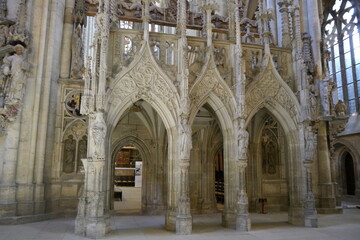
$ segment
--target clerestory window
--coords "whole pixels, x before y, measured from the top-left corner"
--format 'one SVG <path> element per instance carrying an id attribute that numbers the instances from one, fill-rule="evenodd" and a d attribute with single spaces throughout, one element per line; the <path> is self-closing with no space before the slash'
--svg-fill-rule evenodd
<path id="1" fill-rule="evenodd" d="M 329 72 L 331 77 L 333 78 L 337 85 L 337 100 L 343 100 L 349 106 L 349 113 L 359 112 L 360 74 L 360 33 L 359 16 L 360 2 L 353 0 L 337 0 L 329 2 L 334 4 L 327 6 L 323 28 L 325 43 L 330 53 L 329 64 Z"/>

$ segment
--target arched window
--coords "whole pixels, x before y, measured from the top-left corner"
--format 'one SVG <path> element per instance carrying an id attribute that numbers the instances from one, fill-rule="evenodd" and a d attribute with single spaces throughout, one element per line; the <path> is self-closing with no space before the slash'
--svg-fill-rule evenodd
<path id="1" fill-rule="evenodd" d="M 356 1 L 352 0 L 334 0 L 329 2 L 331 5 L 327 6 L 323 28 L 325 43 L 330 52 L 329 65 L 329 72 L 331 76 L 337 84 L 337 96 L 338 100 L 343 100 L 349 107 L 349 113 L 359 112 L 360 74 L 360 41 L 359 8 L 360 4 Z"/>

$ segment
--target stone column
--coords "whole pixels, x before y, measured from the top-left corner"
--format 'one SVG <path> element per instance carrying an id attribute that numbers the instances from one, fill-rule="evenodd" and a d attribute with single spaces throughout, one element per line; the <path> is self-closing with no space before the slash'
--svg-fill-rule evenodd
<path id="1" fill-rule="evenodd" d="M 318 78 L 322 77 L 322 66 L 321 51 L 320 47 L 321 39 L 321 27 L 319 17 L 318 2 L 316 1 L 311 0 L 307 0 L 307 15 L 309 27 L 308 28 L 310 34 L 312 39 L 312 47 L 315 67 L 316 67 L 315 73 Z"/>
<path id="2" fill-rule="evenodd" d="M 72 63 L 68 60 L 71 59 L 71 46 L 71 42 L 73 30 L 73 10 L 75 2 L 75 0 L 66 0 L 64 18 L 63 35 L 61 51 L 60 70 L 60 78 L 69 78 L 70 76 L 70 63 Z"/>
<path id="3" fill-rule="evenodd" d="M 270 31 L 272 36 L 273 44 L 276 45 L 278 44 L 277 35 L 277 19 L 275 16 L 274 19 L 270 20 L 269 24 L 270 26 Z M 268 0 L 266 1 L 267 5 L 267 9 L 272 12 L 275 13 L 276 6 L 275 5 L 275 0 Z"/>
<path id="4" fill-rule="evenodd" d="M 245 128 L 245 119 L 239 119 L 238 136 L 238 165 L 239 183 L 239 187 L 236 206 L 237 206 L 236 229 L 238 231 L 250 231 L 251 225 L 249 217 L 248 208 L 248 197 L 246 192 L 245 175 L 245 170 L 247 166 L 247 154 L 249 139 L 249 135 Z"/>
<path id="5" fill-rule="evenodd" d="M 144 3 L 144 13 L 142 18 L 143 22 L 144 35 L 143 37 L 145 42 L 148 42 L 149 40 L 149 22 L 150 18 L 149 11 L 149 0 L 145 0 Z"/>
<path id="6" fill-rule="evenodd" d="M 235 18 L 233 10 L 234 8 L 234 0 L 228 0 L 228 4 L 229 26 L 229 40 L 231 41 L 235 41 L 236 39 L 235 22 Z"/>
<path id="7" fill-rule="evenodd" d="M 178 204 L 178 212 L 176 218 L 176 233 L 182 235 L 186 235 L 191 234 L 192 230 L 192 217 L 190 211 L 189 185 L 189 170 L 190 160 L 188 159 L 181 159 L 179 164 L 180 170 L 180 196 Z"/>
<path id="8" fill-rule="evenodd" d="M 203 10 L 205 11 L 206 21 L 206 28 L 207 46 L 208 48 L 211 47 L 212 43 L 212 30 L 213 28 L 211 20 L 211 15 L 212 11 L 218 8 L 217 5 L 213 4 L 207 4 L 203 6 Z"/>
<path id="9" fill-rule="evenodd" d="M 318 132 L 318 168 L 319 174 L 318 172 L 319 180 L 319 204 L 318 213 L 336 213 L 336 201 L 334 189 L 334 184 L 331 178 L 331 171 L 329 151 L 327 139 L 326 121 L 319 121 Z"/>
<path id="10" fill-rule="evenodd" d="M 290 35 L 289 16 L 288 7 L 290 3 L 286 0 L 282 1 L 278 1 L 278 4 L 280 8 L 280 10 L 282 21 L 282 47 L 290 47 L 291 42 Z"/>
<path id="11" fill-rule="evenodd" d="M 316 136 L 312 127 L 307 123 L 304 131 L 305 139 L 305 148 L 304 146 L 305 154 L 304 152 L 305 158 L 304 162 L 305 172 L 306 190 L 306 194 L 304 204 L 304 225 L 307 227 L 318 227 L 317 220 L 317 212 L 315 206 L 315 201 L 312 189 L 312 165 L 314 157 L 316 142 Z"/>
<path id="12" fill-rule="evenodd" d="M 178 120 L 179 131 L 177 136 L 180 144 L 178 154 L 179 152 L 179 179 L 180 183 L 179 187 L 180 189 L 178 194 L 176 222 L 176 233 L 183 235 L 191 234 L 192 230 L 192 217 L 190 212 L 189 183 L 189 171 L 190 151 L 192 147 L 192 132 L 191 127 L 188 123 L 188 119 L 190 110 L 190 104 L 188 84 L 188 67 L 187 50 L 186 25 L 187 21 L 186 6 L 186 1 L 178 0 L 178 24 L 177 28 L 180 39 L 178 44 L 179 48 L 178 71 L 177 78 L 180 85 L 180 96 L 182 103 Z"/>
<path id="13" fill-rule="evenodd" d="M 104 173 L 105 167 L 105 149 L 106 125 L 104 119 L 104 114 L 100 112 L 89 114 L 89 126 L 88 157 L 87 159 L 82 159 L 85 172 L 84 191 L 83 195 L 79 198 L 78 213 L 75 223 L 75 233 L 83 235 L 90 238 L 99 238 L 104 236 L 110 229 L 110 219 L 106 209 L 105 196 L 106 191 L 105 190 Z"/>

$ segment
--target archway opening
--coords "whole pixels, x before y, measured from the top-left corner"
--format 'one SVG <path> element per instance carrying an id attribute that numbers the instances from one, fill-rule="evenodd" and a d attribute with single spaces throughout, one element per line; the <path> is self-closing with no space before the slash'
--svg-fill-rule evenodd
<path id="1" fill-rule="evenodd" d="M 114 206 L 114 210 L 122 212 L 125 211 L 141 211 L 142 173 L 142 160 L 141 155 L 138 149 L 134 146 L 130 144 L 123 147 L 116 153 L 114 165 Z"/>
<path id="2" fill-rule="evenodd" d="M 114 186 L 110 196 L 112 204 L 111 205 L 116 212 L 125 213 L 158 214 L 163 214 L 166 207 L 166 196 L 167 178 L 168 174 L 166 170 L 168 165 L 168 135 L 164 124 L 160 116 L 150 104 L 140 99 L 127 109 L 122 115 L 114 129 L 111 136 L 112 169 L 111 180 Z"/>
<path id="3" fill-rule="evenodd" d="M 190 193 L 191 209 L 193 214 L 204 214 L 218 212 L 217 201 L 222 196 L 221 204 L 224 204 L 224 158 L 222 152 L 223 140 L 223 136 L 221 131 L 219 122 L 215 113 L 209 104 L 204 104 L 198 111 L 192 125 L 192 141 L 193 145 L 191 153 L 190 170 L 190 175 L 189 177 L 191 189 Z M 217 189 L 216 187 L 218 183 L 216 179 L 221 174 L 220 171 L 222 172 L 222 194 L 216 190 L 220 190 L 220 184 Z M 217 162 L 216 158 L 219 158 L 219 162 Z"/>
<path id="4" fill-rule="evenodd" d="M 265 108 L 256 113 L 248 125 L 248 129 L 250 137 L 249 144 L 249 162 L 247 170 L 247 188 L 249 200 L 249 212 L 258 213 L 262 214 L 288 211 L 289 205 L 288 174 L 288 164 L 286 160 L 288 159 L 288 143 L 282 127 L 278 120 Z"/>
<path id="5" fill-rule="evenodd" d="M 345 185 L 346 185 L 344 189 L 346 190 L 346 195 L 355 195 L 355 183 L 354 164 L 353 159 L 350 153 L 346 152 L 344 158 L 344 175 Z"/>
<path id="6" fill-rule="evenodd" d="M 224 159 L 223 148 L 221 148 L 216 154 L 214 159 L 215 165 L 215 198 L 216 196 L 217 209 L 221 211 L 224 209 Z"/>

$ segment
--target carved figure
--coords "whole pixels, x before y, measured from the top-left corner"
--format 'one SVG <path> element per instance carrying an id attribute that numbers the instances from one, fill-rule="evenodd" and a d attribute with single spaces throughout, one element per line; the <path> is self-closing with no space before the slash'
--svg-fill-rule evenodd
<path id="1" fill-rule="evenodd" d="M 104 122 L 97 117 L 96 119 L 96 123 L 91 127 L 92 139 L 92 143 L 94 144 L 90 147 L 94 147 L 94 153 L 93 157 L 97 158 L 101 158 L 105 157 L 105 148 L 104 144 L 106 133 L 106 126 Z"/>
<path id="2" fill-rule="evenodd" d="M 72 53 L 71 72 L 71 78 L 76 79 L 77 79 L 81 78 L 82 74 L 83 67 L 83 50 L 82 33 L 81 26 L 77 26 L 74 30 L 72 38 Z"/>
<path id="3" fill-rule="evenodd" d="M 335 107 L 335 110 L 336 116 L 341 117 L 347 116 L 347 107 L 343 101 L 341 100 L 339 100 Z"/>
<path id="4" fill-rule="evenodd" d="M 181 159 L 190 159 L 190 151 L 192 148 L 192 137 L 191 133 L 192 133 L 190 125 L 188 124 L 188 120 L 185 116 L 181 121 L 181 130 L 180 134 L 181 142 L 181 149 L 180 147 L 181 152 L 180 157 L 181 155 Z"/>
<path id="5" fill-rule="evenodd" d="M 246 157 L 247 151 L 249 140 L 249 135 L 245 128 L 245 120 L 243 119 L 241 119 L 239 124 L 238 139 L 238 154 L 239 159 L 247 159 L 247 155 Z"/>
<path id="6" fill-rule="evenodd" d="M 72 173 L 74 170 L 75 155 L 76 145 L 76 140 L 74 140 L 72 135 L 70 135 L 69 134 L 68 139 L 65 140 L 64 145 L 63 172 L 68 173 Z"/>
<path id="7" fill-rule="evenodd" d="M 306 131 L 305 132 L 305 160 L 310 161 L 314 160 L 313 159 L 315 140 L 315 135 L 312 130 L 311 127 L 307 127 Z"/>
<path id="8" fill-rule="evenodd" d="M 4 90 L 7 96 L 7 100 L 6 100 L 8 104 L 14 104 L 18 102 L 22 97 L 22 92 L 23 86 L 25 82 L 25 76 L 23 70 L 23 57 L 24 47 L 19 44 L 14 47 L 15 54 L 5 57 L 4 59 L 3 74 L 8 77 Z"/>

